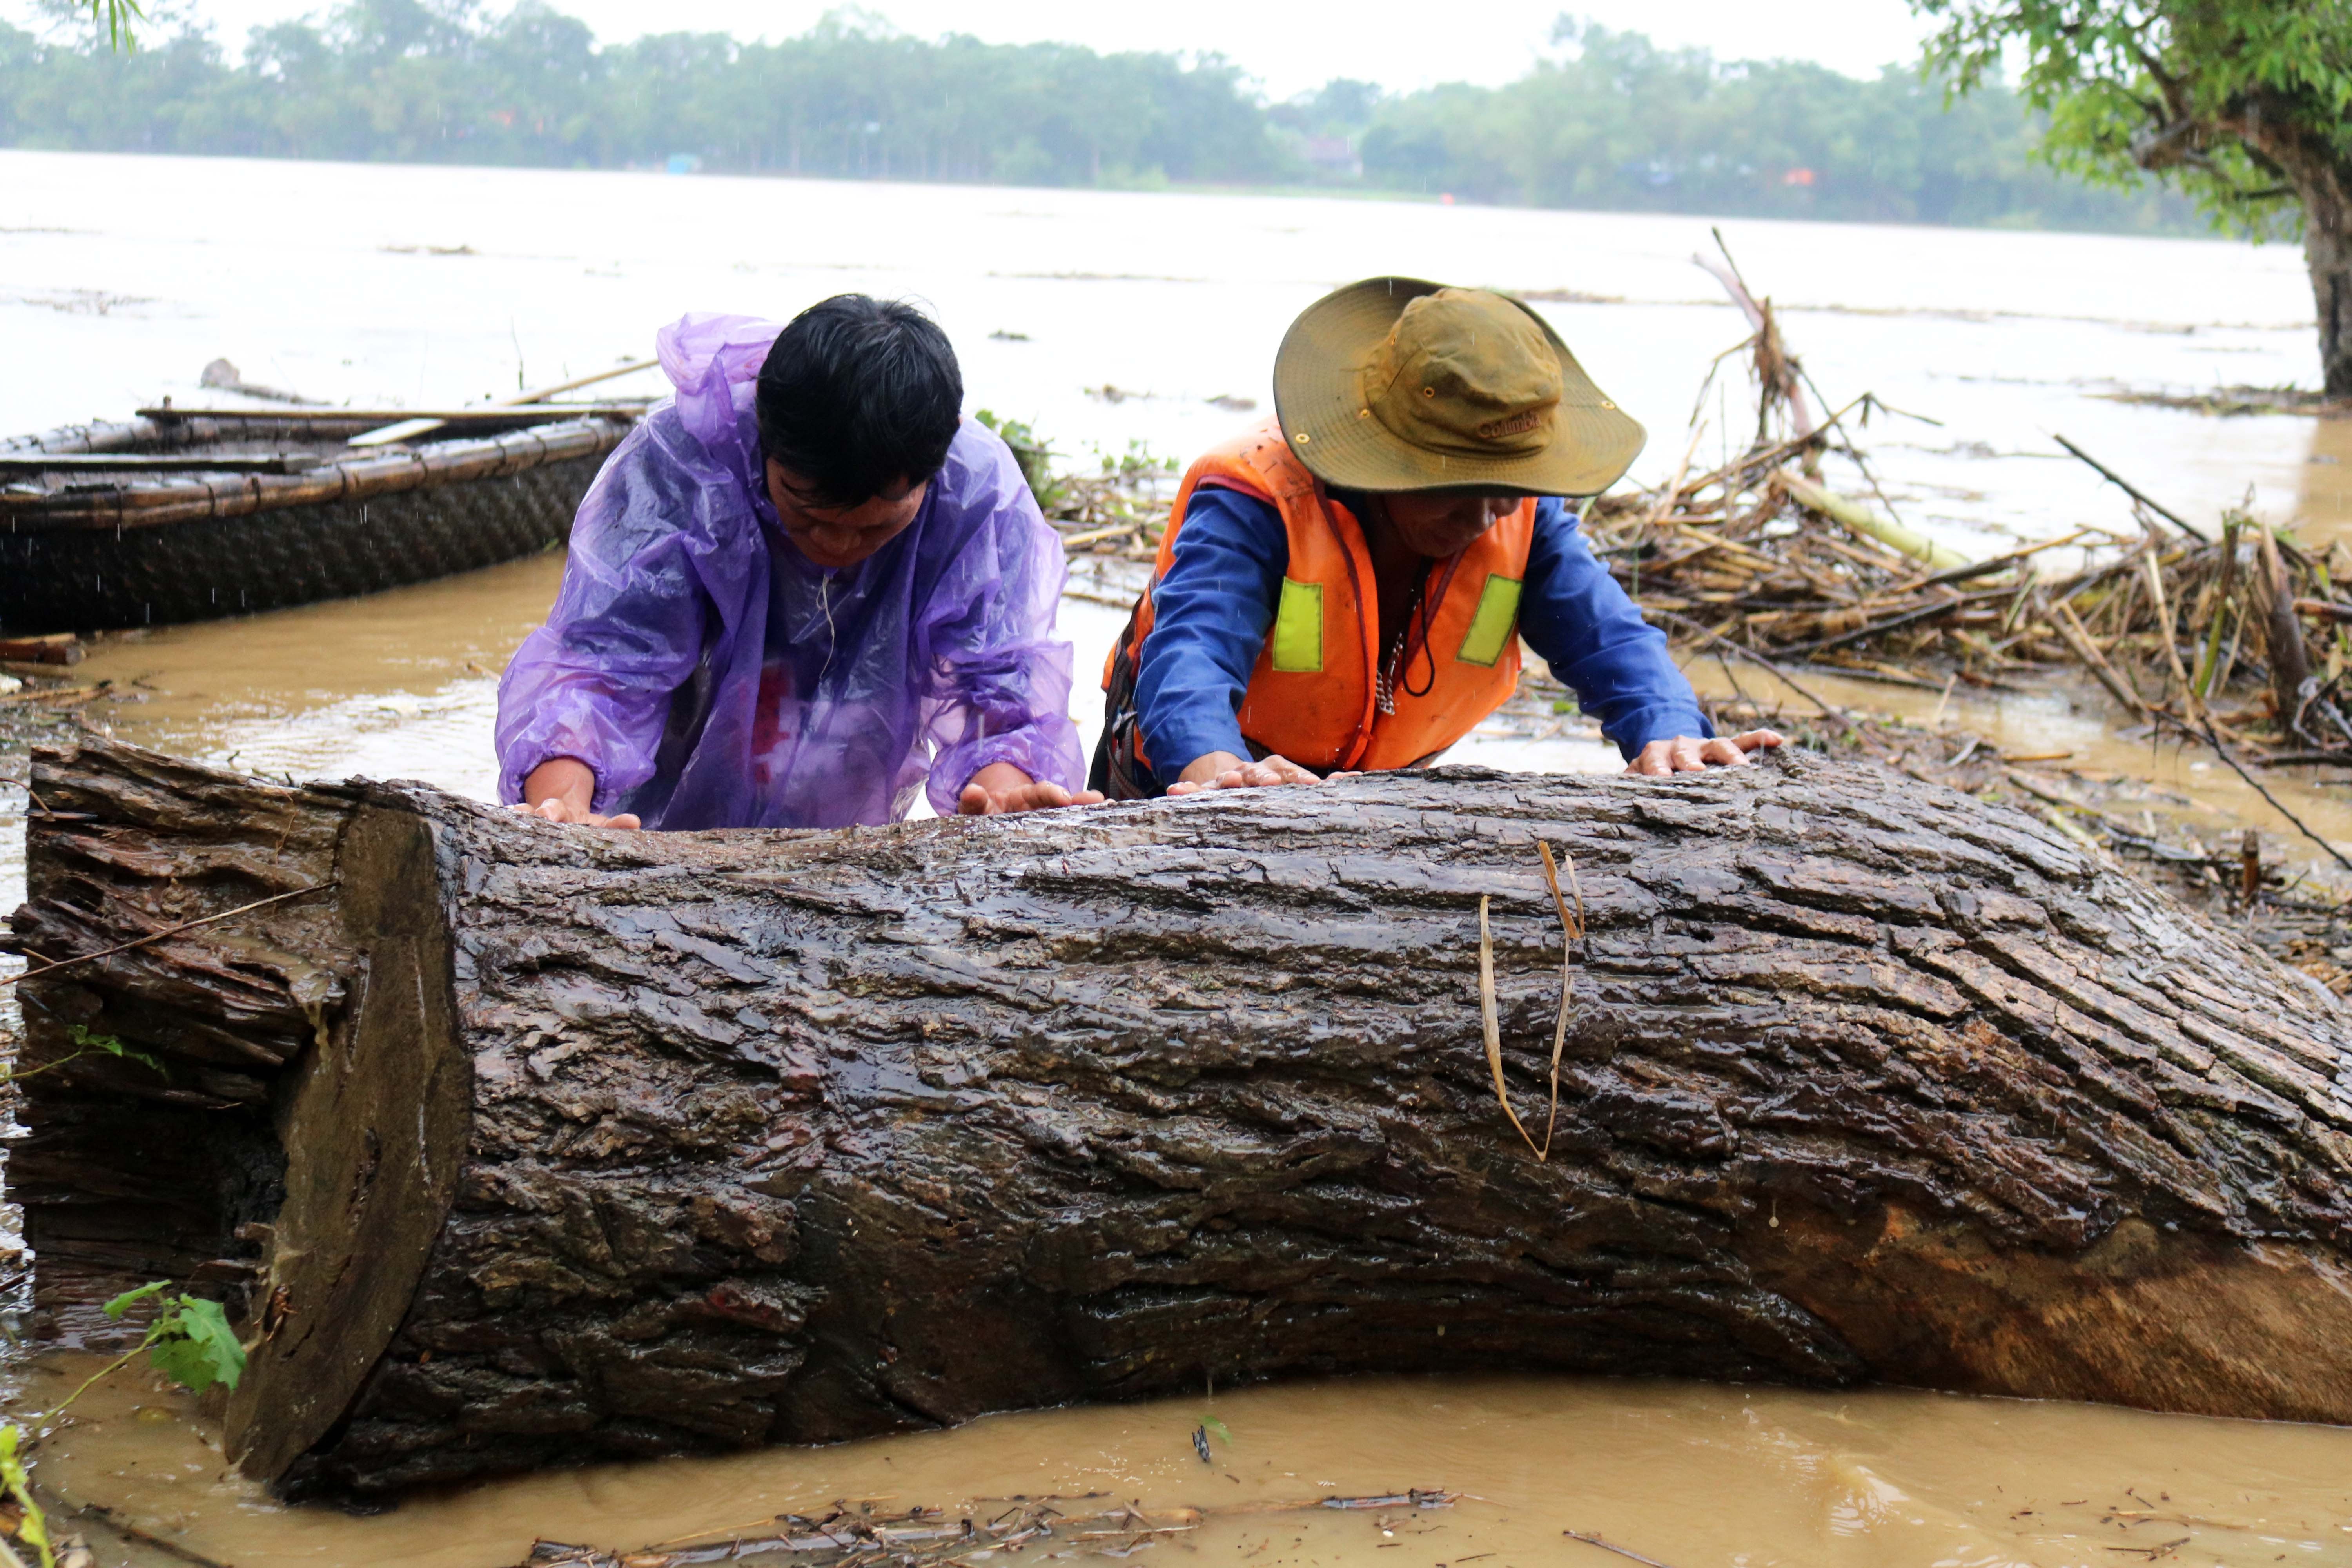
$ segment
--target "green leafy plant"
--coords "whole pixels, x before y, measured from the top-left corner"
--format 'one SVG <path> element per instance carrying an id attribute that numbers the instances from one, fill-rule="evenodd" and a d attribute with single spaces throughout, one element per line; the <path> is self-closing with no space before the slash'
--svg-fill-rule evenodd
<path id="1" fill-rule="evenodd" d="M 0 1083 L 21 1080 L 56 1070 L 90 1054 L 104 1054 L 138 1062 L 162 1075 L 166 1071 L 160 1060 L 152 1055 L 131 1048 L 116 1037 L 94 1033 L 81 1024 L 68 1026 L 68 1034 L 77 1048 L 67 1055 L 36 1068 L 20 1071 L 11 1067 L 0 1068 Z"/>
<path id="2" fill-rule="evenodd" d="M 154 1319 L 138 1350 L 146 1350 L 154 1367 L 188 1390 L 202 1395 L 216 1383 L 234 1390 L 246 1364 L 246 1352 L 229 1326 L 220 1303 L 182 1293 L 171 1308 Z M 102 1310 L 109 1318 L 119 1321 L 137 1302 L 157 1297 L 171 1288 L 169 1281 L 155 1281 L 111 1300 Z"/>
<path id="3" fill-rule="evenodd" d="M 1129 482 L 1180 471 L 1176 458 L 1156 455 L 1144 440 L 1130 437 L 1125 453 L 1115 455 L 1097 447 L 1097 452 L 1104 476 Z"/>
<path id="4" fill-rule="evenodd" d="M 1013 453 L 1027 483 L 1042 510 L 1050 513 L 1064 497 L 1066 487 L 1054 476 L 1050 463 L 1055 454 L 1029 423 L 998 415 L 990 409 L 976 409 L 973 418 L 1003 438 Z"/>
<path id="5" fill-rule="evenodd" d="M 79 1024 L 68 1027 L 68 1035 L 79 1049 L 50 1066 L 60 1066 L 83 1054 L 98 1052 L 136 1061 L 159 1073 L 165 1070 L 158 1058 L 152 1055 L 127 1047 L 118 1037 L 96 1034 Z"/>
<path id="6" fill-rule="evenodd" d="M 44 1512 L 34 1493 L 25 1457 L 33 1443 L 26 1427 L 37 1431 L 60 1416 L 88 1390 L 145 1352 L 155 1370 L 198 1395 L 216 1385 L 235 1389 L 247 1365 L 247 1351 L 230 1328 L 221 1304 L 182 1293 L 152 1321 L 138 1344 L 80 1384 L 57 1406 L 26 1423 L 0 1423 L 0 1489 L 23 1510 L 16 1539 L 37 1552 L 41 1568 L 56 1568 L 57 1560 Z M 171 1281 L 154 1281 L 113 1298 L 102 1309 L 109 1319 L 119 1322 L 142 1302 L 162 1299 L 173 1287 Z M 0 1542 L 0 1564 L 21 1568 L 21 1560 Z"/>
<path id="7" fill-rule="evenodd" d="M 45 1514 L 32 1495 L 30 1478 L 20 1451 L 22 1430 L 15 1424 L 0 1425 L 0 1486 L 19 1506 L 23 1516 L 16 1530 L 16 1539 L 36 1551 L 44 1568 L 54 1568 L 55 1552 L 47 1532 Z M 5 1553 L 10 1563 L 21 1568 L 20 1560 L 2 1543 L 0 1553 Z"/>

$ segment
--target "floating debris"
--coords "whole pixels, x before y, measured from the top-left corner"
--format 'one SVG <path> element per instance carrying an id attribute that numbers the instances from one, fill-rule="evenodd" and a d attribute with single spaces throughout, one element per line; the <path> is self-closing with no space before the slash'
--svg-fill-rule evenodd
<path id="1" fill-rule="evenodd" d="M 1948 693 L 1954 684 L 2003 690 L 2060 673 L 2087 673 L 2135 720 L 2269 763 L 2351 764 L 2352 548 L 2311 551 L 2238 509 L 2201 530 L 2061 436 L 2056 444 L 2114 484 L 2128 501 L 2133 526 L 2125 532 L 2089 523 L 2062 536 L 1974 563 L 1902 523 L 1880 492 L 1871 501 L 1832 492 L 1819 474 L 1824 454 L 1841 454 L 1879 491 L 1854 432 L 1887 407 L 1869 393 L 1831 411 L 1781 338 L 1769 301 L 1753 299 L 1727 257 L 1700 259 L 1748 314 L 1756 331 L 1722 358 L 1746 353 L 1757 392 L 1758 431 L 1747 452 L 1690 479 L 1690 453 L 1664 486 L 1601 498 L 1585 508 L 1583 528 L 1591 545 L 1647 616 L 1679 644 L 1730 649 L 1779 673 L 1816 671 Z M 2044 576 L 2042 559 L 2064 550 L 2083 558 L 2072 572 Z"/>
<path id="2" fill-rule="evenodd" d="M 2292 385 L 2260 386 L 2233 384 L 2197 391 L 2122 388 L 2091 395 L 2107 401 L 2199 413 L 2225 417 L 2254 415 L 2337 416 L 2346 412 L 2346 405 L 2321 393 Z"/>
<path id="3" fill-rule="evenodd" d="M 1213 1510 L 1192 1507 L 1143 1509 L 1139 1501 L 1075 1512 L 1057 1508 L 1058 1502 L 1089 1503 L 1105 1494 L 974 1500 L 1009 1504 L 992 1515 L 986 1507 L 970 1507 L 951 1518 L 941 1509 L 916 1508 L 899 1515 L 877 1515 L 870 1502 L 853 1508 L 845 1500 L 822 1518 L 793 1515 L 620 1553 L 583 1545 L 540 1541 L 520 1568 L 687 1568 L 705 1563 L 774 1560 L 823 1568 L 965 1568 L 1050 1538 L 1091 1555 L 1123 1557 L 1160 1538 L 1186 1534 L 1213 1519 L 1328 1510 L 1437 1509 L 1454 1506 L 1461 1494 L 1441 1489 L 1413 1489 L 1371 1496 L 1239 1504 Z M 1206 1427 L 1195 1431 L 1196 1441 L 1205 1447 Z"/>
<path id="4" fill-rule="evenodd" d="M 1333 1498 L 1319 1500 L 1318 1506 L 1332 1510 L 1353 1510 L 1399 1508 L 1433 1509 L 1452 1507 L 1459 1499 L 1460 1494 L 1441 1489 L 1411 1489 L 1404 1492 L 1361 1497 Z"/>

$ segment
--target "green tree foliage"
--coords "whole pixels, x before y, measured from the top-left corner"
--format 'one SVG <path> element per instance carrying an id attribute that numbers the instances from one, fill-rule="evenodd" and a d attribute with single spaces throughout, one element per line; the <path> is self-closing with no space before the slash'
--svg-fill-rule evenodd
<path id="1" fill-rule="evenodd" d="M 201 33 L 155 30 L 136 54 L 116 55 L 89 11 L 79 34 L 51 41 L 0 26 L 0 141 L 28 146 L 492 164 L 617 166 L 690 154 L 712 167 L 823 176 L 1129 185 L 1193 180 L 1265 181 L 1286 172 L 1281 153 L 1238 68 L 1218 59 L 1095 52 L 1063 45 L 991 46 L 962 36 L 929 43 L 836 16 L 782 44 L 740 44 L 719 34 L 667 34 L 599 50 L 585 25 L 532 0 L 491 18 L 472 0 L 345 0 L 321 26 L 298 20 L 255 30 L 244 60 L 234 65 Z"/>
<path id="2" fill-rule="evenodd" d="M 2015 99 L 1994 84 L 1946 110 L 1946 92 L 1912 70 L 1890 68 L 1874 80 L 1856 80 L 1807 61 L 1719 62 L 1703 49 L 1662 50 L 1643 37 L 1563 20 L 1554 37 L 1566 52 L 1499 89 L 1448 85 L 1381 104 L 1362 135 L 1366 180 L 1395 188 L 1537 205 L 1874 221 L 2144 230 L 2183 227 L 2190 219 L 2185 205 L 2147 191 L 2087 191 L 2032 162 L 2036 126 Z"/>
<path id="3" fill-rule="evenodd" d="M 1929 46 L 1931 61 L 1962 91 L 1976 91 L 1995 76 L 2011 46 L 2021 46 L 2025 65 L 2020 84 L 2029 101 L 2053 118 L 2042 153 L 2054 165 L 2102 184 L 2133 183 L 2146 171 L 2161 174 L 2199 200 L 2215 221 L 2260 238 L 2300 227 L 2288 162 L 2311 153 L 2339 162 L 2352 146 L 2352 8 L 2336 0 L 2206 0 L 2117 5 L 2052 0 L 1986 5 L 1976 0 L 1917 0 L 1915 9 L 1946 19 Z"/>
<path id="4" fill-rule="evenodd" d="M 136 47 L 136 26 L 145 20 L 145 15 L 138 0 L 89 0 L 88 8 L 93 25 L 103 23 L 110 47 L 126 51 Z"/>
<path id="5" fill-rule="evenodd" d="M 2027 100 L 2050 119 L 2043 153 L 2053 164 L 2096 183 L 2125 184 L 2151 174 L 2194 198 L 2217 225 L 2257 237 L 2301 233 L 2312 275 L 2328 395 L 2352 397 L 2352 4 L 2332 0 L 1912 0 L 1915 11 L 1942 19 L 1928 57 L 1963 93 L 1982 90 L 2011 53 L 2023 56 L 2021 87 Z"/>

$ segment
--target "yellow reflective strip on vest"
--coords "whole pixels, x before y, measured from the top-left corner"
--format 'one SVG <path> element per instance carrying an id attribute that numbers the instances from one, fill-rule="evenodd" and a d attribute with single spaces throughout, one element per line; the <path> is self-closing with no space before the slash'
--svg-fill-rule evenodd
<path id="1" fill-rule="evenodd" d="M 1285 578 L 1282 583 L 1278 611 L 1272 635 L 1271 654 L 1273 669 L 1277 672 L 1320 673 L 1324 668 L 1323 642 L 1324 617 L 1323 585 Z"/>
<path id="2" fill-rule="evenodd" d="M 1455 657 L 1459 663 L 1492 668 L 1500 658 L 1515 628 L 1523 584 L 1519 581 L 1493 573 L 1486 579 L 1473 619 Z"/>

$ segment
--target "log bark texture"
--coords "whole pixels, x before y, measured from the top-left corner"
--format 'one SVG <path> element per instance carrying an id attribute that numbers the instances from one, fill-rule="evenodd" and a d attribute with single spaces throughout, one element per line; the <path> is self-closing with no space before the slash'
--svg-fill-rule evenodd
<path id="1" fill-rule="evenodd" d="M 60 1338 L 101 1332 L 92 1305 L 123 1284 L 165 1275 L 215 1281 L 246 1314 L 254 1367 L 228 1411 L 233 1451 L 289 1493 L 372 1493 L 535 1465 L 851 1437 L 1015 1407 L 1349 1369 L 1565 1369 L 1834 1384 L 1866 1380 L 2236 1415 L 2352 1423 L 2352 1024 L 2327 992 L 2027 817 L 1871 767 L 1785 753 L 1766 766 L 1654 782 L 1439 772 L 1069 812 L 827 834 L 600 834 L 557 828 L 414 785 L 270 786 L 102 742 L 38 757 L 23 948 L 55 963 L 304 887 L 319 890 L 26 981 L 27 1067 L 70 1056 L 76 1025 L 155 1056 L 162 1070 L 99 1051 L 29 1079 L 10 1180 L 37 1253 L 37 1301 Z M 1540 1140 L 1563 950 L 1537 841 L 1573 858 L 1592 927 L 1578 950 L 1552 1154 L 1538 1163 L 1496 1106 L 1477 1002 L 1478 900 L 1490 896 L 1505 1066 L 1517 1110 Z"/>

